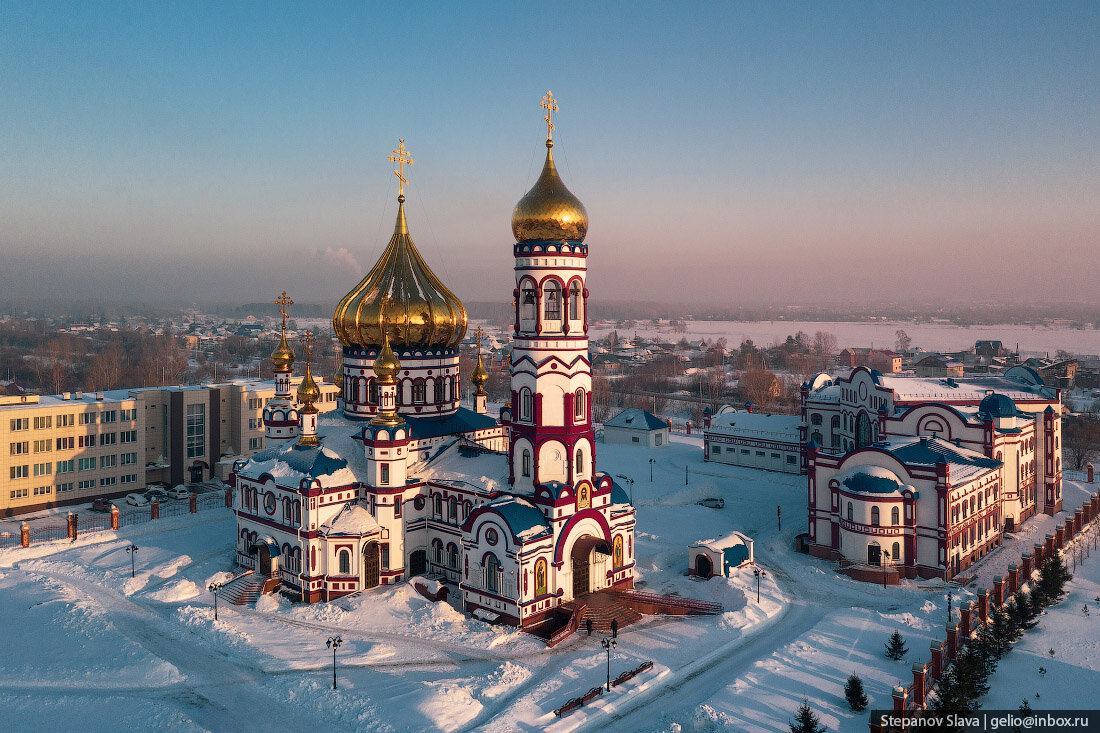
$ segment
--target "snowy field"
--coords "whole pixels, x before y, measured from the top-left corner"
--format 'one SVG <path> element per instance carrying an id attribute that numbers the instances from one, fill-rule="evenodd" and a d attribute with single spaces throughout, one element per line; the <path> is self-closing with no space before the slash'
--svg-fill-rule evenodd
<path id="1" fill-rule="evenodd" d="M 836 576 L 828 563 L 793 552 L 793 539 L 805 526 L 805 478 L 702 462 L 699 439 L 674 436 L 672 444 L 655 450 L 599 443 L 596 457 L 601 470 L 632 477 L 637 514 L 638 582 L 642 589 L 718 601 L 727 609 L 721 616 L 678 619 L 651 617 L 622 631 L 610 661 L 612 677 L 649 659 L 655 667 L 559 720 L 551 710 L 606 680 L 606 658 L 598 638 L 579 634 L 553 650 L 521 632 L 468 618 L 445 603 L 431 604 L 405 584 L 310 607 L 266 596 L 254 609 L 220 605 L 218 622 L 206 586 L 231 570 L 235 524 L 229 510 L 214 510 L 55 543 L 0 551 L 0 615 L 6 622 L 5 662 L 0 667 L 0 730 L 395 730 L 598 730 L 651 731 L 784 730 L 804 696 L 830 730 L 866 731 L 867 713 L 852 714 L 844 703 L 843 682 L 852 671 L 861 674 L 873 706 L 888 704 L 891 686 L 911 681 L 911 663 L 928 659 L 929 642 L 943 637 L 948 587 L 936 581 L 885 588 Z M 1100 558 L 1094 555 L 1071 584 L 1071 600 L 1044 615 L 1040 629 L 1005 657 L 997 680 L 1005 682 L 986 706 L 1015 706 L 1028 694 L 1033 708 L 1074 703 L 1069 679 L 1100 687 L 1100 653 L 1094 640 L 1100 624 Z M 735 529 L 755 537 L 757 562 L 765 571 L 758 604 L 753 574 L 744 568 L 731 578 L 699 581 L 686 577 L 687 544 Z M 979 575 L 996 575 L 1055 520 L 1045 518 L 991 556 Z M 882 656 L 885 639 L 895 628 L 906 638 L 910 654 L 897 663 Z M 324 641 L 337 633 L 345 640 L 338 654 L 338 690 L 332 690 L 332 656 Z M 1066 482 L 1066 507 L 1075 509 L 1086 494 L 1079 483 Z M 709 509 L 695 503 L 706 497 L 724 497 L 725 509 Z M 138 544 L 134 579 L 125 545 Z M 974 597 L 967 589 L 951 587 L 956 603 Z M 776 506 L 783 509 L 783 530 L 777 529 Z"/>
<path id="2" fill-rule="evenodd" d="M 1007 348 L 1014 349 L 1017 343 L 1023 355 L 1053 354 L 1060 348 L 1078 354 L 1100 354 L 1100 329 L 1075 329 L 1059 326 L 1036 326 L 1013 324 L 959 326 L 953 325 L 886 321 L 873 323 L 851 322 L 751 321 L 687 321 L 685 333 L 675 333 L 667 326 L 659 329 L 639 320 L 637 329 L 617 329 L 620 336 L 659 337 L 669 341 L 677 341 L 682 337 L 692 340 L 726 338 L 729 348 L 735 348 L 746 339 L 750 339 L 760 348 L 784 342 L 787 336 L 802 331 L 812 337 L 817 330 L 833 333 L 840 348 L 852 346 L 895 349 L 897 330 L 905 330 L 914 345 L 929 351 L 958 351 L 973 348 L 977 340 L 1001 340 Z M 591 339 L 603 338 L 610 330 L 616 330 L 613 324 L 598 324 L 589 331 Z"/>

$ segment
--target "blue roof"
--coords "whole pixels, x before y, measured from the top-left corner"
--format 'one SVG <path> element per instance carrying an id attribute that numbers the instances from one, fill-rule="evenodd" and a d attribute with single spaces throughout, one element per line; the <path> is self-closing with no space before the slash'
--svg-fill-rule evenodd
<path id="1" fill-rule="evenodd" d="M 514 537 L 524 542 L 550 533 L 549 523 L 541 511 L 529 502 L 517 497 L 506 497 L 489 502 L 483 506 L 500 514 L 504 519 Z"/>
<path id="2" fill-rule="evenodd" d="M 723 558 L 727 568 L 738 567 L 749 559 L 748 549 L 744 544 L 740 544 L 727 548 L 723 550 Z"/>
<path id="3" fill-rule="evenodd" d="M 857 493 L 890 494 L 900 491 L 904 485 L 892 471 L 876 466 L 862 466 L 845 477 L 840 483 L 847 488 Z"/>
<path id="4" fill-rule="evenodd" d="M 915 464 L 932 465 L 939 463 L 945 463 L 957 465 L 967 465 L 976 467 L 993 469 L 1002 465 L 1002 461 L 992 458 L 985 457 L 967 449 L 963 449 L 941 439 L 916 439 L 906 445 L 891 447 L 887 450 L 905 464 L 911 465 Z"/>
<path id="5" fill-rule="evenodd" d="M 614 504 L 629 504 L 630 502 L 627 492 L 617 483 L 612 478 L 611 503 Z"/>
<path id="6" fill-rule="evenodd" d="M 250 456 L 250 462 L 261 463 L 272 460 L 276 460 L 285 464 L 295 471 L 315 478 L 333 474 L 347 467 L 347 461 L 340 457 L 326 454 L 322 446 L 302 446 L 295 442 L 260 451 Z"/>
<path id="7" fill-rule="evenodd" d="M 979 407 L 979 413 L 983 413 L 993 418 L 1006 417 L 1012 417 L 1016 416 L 1018 411 L 1015 403 L 1011 398 L 1006 395 L 996 393 L 991 393 L 981 400 Z"/>
<path id="8" fill-rule="evenodd" d="M 420 439 L 450 435 L 494 428 L 498 426 L 498 422 L 493 418 L 465 408 L 459 408 L 454 414 L 441 417 L 419 417 L 411 415 L 402 415 L 409 427 L 411 436 L 416 439 Z"/>
<path id="9" fill-rule="evenodd" d="M 668 424 L 648 411 L 638 408 L 628 408 L 603 424 L 606 426 L 642 430 L 668 429 Z"/>

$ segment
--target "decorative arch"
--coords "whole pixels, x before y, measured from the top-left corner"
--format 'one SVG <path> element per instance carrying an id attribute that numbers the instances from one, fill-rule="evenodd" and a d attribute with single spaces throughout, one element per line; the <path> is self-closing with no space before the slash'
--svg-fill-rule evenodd
<path id="1" fill-rule="evenodd" d="M 587 533 L 609 542 L 612 534 L 606 519 L 600 511 L 593 509 L 587 509 L 576 513 L 566 522 L 558 536 L 555 547 L 553 560 L 556 566 L 561 566 L 567 549 L 571 550 L 572 546 L 579 537 Z"/>

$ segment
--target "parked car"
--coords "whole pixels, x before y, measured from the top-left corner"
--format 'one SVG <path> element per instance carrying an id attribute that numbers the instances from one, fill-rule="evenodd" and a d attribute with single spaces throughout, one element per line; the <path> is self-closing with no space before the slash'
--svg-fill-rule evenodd
<path id="1" fill-rule="evenodd" d="M 167 493 L 168 497 L 174 499 L 186 499 L 192 494 L 184 485 L 180 484 L 168 490 Z"/>
<path id="2" fill-rule="evenodd" d="M 145 498 L 146 498 L 147 502 L 158 501 L 162 502 L 168 500 L 168 495 L 164 490 L 157 488 L 152 488 L 143 493 Z"/>
<path id="3" fill-rule="evenodd" d="M 110 512 L 113 505 L 110 501 L 105 498 L 97 498 L 92 502 L 91 511 L 100 512 Z"/>
<path id="4" fill-rule="evenodd" d="M 136 493 L 131 493 L 126 496 L 126 502 L 131 505 L 138 506 L 144 506 L 149 504 L 149 499 L 147 499 L 145 495 Z"/>
<path id="5" fill-rule="evenodd" d="M 710 497 L 702 500 L 696 503 L 705 507 L 719 509 L 724 508 L 724 499 L 720 497 L 716 498 Z"/>

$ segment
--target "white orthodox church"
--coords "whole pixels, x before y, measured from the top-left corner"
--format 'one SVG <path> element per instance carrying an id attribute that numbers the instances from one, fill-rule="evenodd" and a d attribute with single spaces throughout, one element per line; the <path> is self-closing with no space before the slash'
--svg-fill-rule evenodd
<path id="1" fill-rule="evenodd" d="M 306 602 L 321 601 L 422 575 L 434 576 L 461 592 L 465 610 L 528 628 L 541 623 L 561 604 L 602 588 L 633 586 L 635 511 L 622 489 L 597 469 L 591 413 L 591 373 L 588 358 L 587 213 L 558 176 L 553 159 L 550 116 L 557 108 L 549 94 L 543 101 L 548 129 L 546 161 L 540 176 L 512 213 L 515 317 L 511 370 L 511 403 L 496 419 L 486 414 L 485 373 L 480 357 L 471 379 L 476 389 L 474 411 L 460 405 L 459 347 L 468 326 L 463 304 L 436 277 L 413 244 L 406 221 L 403 168 L 410 160 L 402 142 L 392 157 L 400 183 L 395 231 L 375 267 L 338 305 L 332 322 L 343 347 L 342 398 L 333 412 L 317 414 L 317 391 L 308 362 L 295 400 L 289 391 L 294 356 L 284 337 L 272 355 L 278 391 L 263 413 L 268 448 L 234 467 L 238 563 Z"/>

